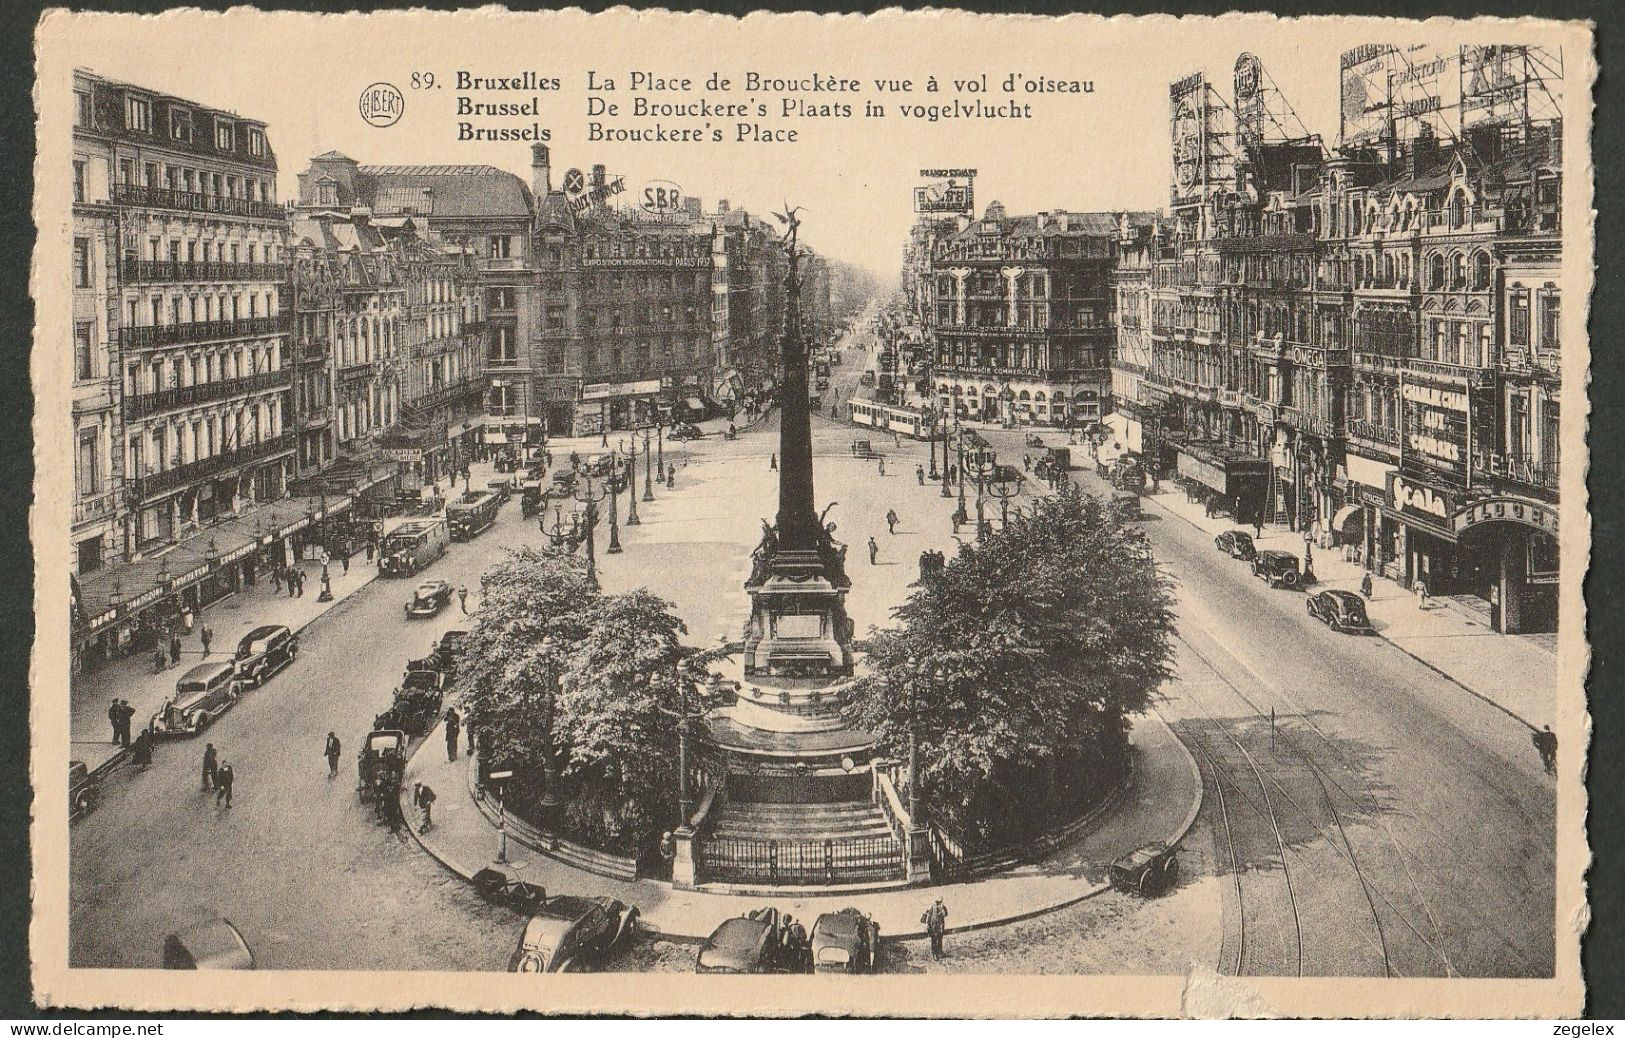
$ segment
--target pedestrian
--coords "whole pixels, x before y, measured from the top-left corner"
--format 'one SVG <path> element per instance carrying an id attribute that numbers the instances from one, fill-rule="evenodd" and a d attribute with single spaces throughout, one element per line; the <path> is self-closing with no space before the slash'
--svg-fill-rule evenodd
<path id="1" fill-rule="evenodd" d="M 425 832 L 432 828 L 432 806 L 436 798 L 434 791 L 427 784 L 419 783 L 416 788 L 415 795 L 416 802 L 422 813 L 422 824 L 419 832 Z"/>
<path id="2" fill-rule="evenodd" d="M 770 459 L 770 471 L 777 471 L 778 468 L 776 452 L 772 452 Z"/>
<path id="3" fill-rule="evenodd" d="M 923 486 L 925 482 L 925 473 L 922 465 L 917 465 L 916 468 L 917 481 L 919 485 Z"/>
<path id="4" fill-rule="evenodd" d="M 296 594 L 297 577 L 298 569 L 295 567 L 288 570 L 286 574 L 286 587 L 288 596 L 291 600 Z"/>
<path id="5" fill-rule="evenodd" d="M 213 632 L 211 626 L 205 621 L 200 630 L 200 636 L 203 648 L 203 654 L 206 658 L 210 652 L 210 647 L 213 636 Z"/>
<path id="6" fill-rule="evenodd" d="M 173 663 L 178 665 L 182 649 L 182 642 L 178 631 L 172 630 L 170 634 L 170 651 Z"/>
<path id="7" fill-rule="evenodd" d="M 298 573 L 298 596 L 303 597 L 307 575 L 305 571 L 301 569 Z"/>
<path id="8" fill-rule="evenodd" d="M 234 772 L 230 762 L 221 762 L 216 774 L 216 799 L 217 805 L 223 801 L 225 807 L 230 808 L 232 804 L 232 798 L 234 779 Z"/>
<path id="9" fill-rule="evenodd" d="M 1262 510 L 1255 515 L 1255 520 L 1254 524 L 1255 530 L 1255 539 L 1261 539 L 1262 535 L 1263 519 Z"/>
<path id="10" fill-rule="evenodd" d="M 445 738 L 448 761 L 456 761 L 458 754 L 458 740 L 460 732 L 460 718 L 454 708 L 448 708 L 445 715 Z"/>
<path id="11" fill-rule="evenodd" d="M 132 740 L 131 733 L 131 724 L 135 711 L 126 700 L 120 699 L 118 727 L 119 742 L 122 747 L 127 749 L 131 747 Z"/>
<path id="12" fill-rule="evenodd" d="M 1420 609 L 1428 609 L 1430 594 L 1427 579 L 1425 574 L 1418 574 L 1415 580 L 1414 585 L 1418 600 L 1418 605 Z"/>
<path id="13" fill-rule="evenodd" d="M 279 594 L 282 590 L 282 571 L 281 566 L 273 567 L 272 576 L 275 592 Z"/>
<path id="14" fill-rule="evenodd" d="M 947 910 L 941 897 L 938 897 L 922 916 L 921 921 L 926 927 L 930 938 L 931 948 L 934 959 L 941 959 L 944 953 L 943 942 L 946 929 Z"/>
<path id="15" fill-rule="evenodd" d="M 885 467 L 884 458 L 882 457 L 878 459 L 878 475 L 884 477 L 885 475 Z"/>
<path id="16" fill-rule="evenodd" d="M 878 545 L 873 536 L 868 538 L 868 548 L 871 565 L 877 565 Z"/>
<path id="17" fill-rule="evenodd" d="M 930 574 L 932 561 L 929 551 L 922 551 L 919 556 L 918 562 L 919 578 L 922 583 Z"/>
<path id="18" fill-rule="evenodd" d="M 342 751 L 340 740 L 332 730 L 327 734 L 324 750 L 324 754 L 328 763 L 330 780 L 336 776 Z"/>
<path id="19" fill-rule="evenodd" d="M 459 598 L 460 606 L 463 615 L 468 615 L 467 601 L 468 593 L 466 586 L 459 586 L 457 593 Z"/>
<path id="20" fill-rule="evenodd" d="M 791 916 L 786 915 L 784 922 L 784 938 L 783 943 L 787 954 L 788 964 L 799 971 L 804 967 L 808 943 L 805 928 Z"/>
<path id="21" fill-rule="evenodd" d="M 668 470 L 666 484 L 668 489 L 674 489 L 675 483 L 675 467 L 668 467 Z"/>
<path id="22" fill-rule="evenodd" d="M 347 547 L 345 551 L 341 555 L 342 572 L 346 574 L 348 573 L 350 558 L 350 552 Z"/>
<path id="23" fill-rule="evenodd" d="M 121 718 L 120 699 L 116 697 L 110 703 L 107 713 L 111 729 L 111 741 L 114 745 L 120 743 Z"/>
<path id="24" fill-rule="evenodd" d="M 1368 602 L 1372 598 L 1373 586 L 1372 576 L 1368 570 L 1362 577 L 1360 584 L 1360 592 Z"/>
<path id="25" fill-rule="evenodd" d="M 1557 745 L 1556 735 L 1550 729 L 1549 725 L 1544 725 L 1542 730 L 1532 734 L 1532 740 L 1541 758 L 1543 767 L 1547 774 L 1555 774 L 1555 764 Z"/>
<path id="26" fill-rule="evenodd" d="M 464 718 L 463 727 L 466 747 L 465 756 L 473 756 L 476 749 L 478 733 L 475 721 L 472 715 Z"/>
<path id="27" fill-rule="evenodd" d="M 202 788 L 206 791 L 212 790 L 216 785 L 218 770 L 218 752 L 212 743 L 208 743 L 203 754 L 201 773 L 202 783 Z"/>
<path id="28" fill-rule="evenodd" d="M 1024 454 L 1023 459 L 1025 471 L 1031 472 L 1031 458 L 1029 454 Z"/>
<path id="29" fill-rule="evenodd" d="M 960 520 L 959 513 L 956 511 L 950 515 L 952 526 L 953 535 L 957 537 L 960 532 Z"/>
<path id="30" fill-rule="evenodd" d="M 151 764 L 152 756 L 152 740 L 149 732 L 145 730 L 135 739 L 130 749 L 132 763 L 140 769 L 144 769 Z"/>
<path id="31" fill-rule="evenodd" d="M 369 564 L 373 561 L 374 555 L 374 545 L 372 539 L 369 537 L 366 542 L 365 549 L 367 560 Z"/>
<path id="32" fill-rule="evenodd" d="M 889 509 L 885 516 L 886 521 L 888 525 L 888 530 L 890 534 L 895 535 L 895 528 L 898 522 L 898 517 L 895 510 Z"/>

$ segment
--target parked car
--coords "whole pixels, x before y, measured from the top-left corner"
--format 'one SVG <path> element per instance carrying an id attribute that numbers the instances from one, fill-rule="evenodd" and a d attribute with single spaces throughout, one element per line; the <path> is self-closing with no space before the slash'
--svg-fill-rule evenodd
<path id="1" fill-rule="evenodd" d="M 1263 579 L 1272 587 L 1296 588 L 1301 585 L 1300 561 L 1297 556 L 1287 552 L 1278 550 L 1265 550 L 1258 553 L 1252 561 L 1252 573 Z"/>
<path id="2" fill-rule="evenodd" d="M 760 974 L 789 971 L 791 964 L 787 961 L 781 941 L 780 916 L 776 909 L 768 907 L 754 910 L 746 915 L 725 919 L 709 936 L 696 957 L 696 973 Z"/>
<path id="3" fill-rule="evenodd" d="M 492 480 L 487 482 L 487 490 L 499 499 L 499 503 L 506 503 L 513 491 L 513 482 L 509 480 Z"/>
<path id="4" fill-rule="evenodd" d="M 875 971 L 879 953 L 879 926 L 873 919 L 854 908 L 849 907 L 836 912 L 821 914 L 814 924 L 810 937 L 814 973 L 866 973 Z"/>
<path id="5" fill-rule="evenodd" d="M 405 608 L 406 615 L 410 618 L 421 618 L 434 616 L 447 604 L 452 593 L 452 587 L 444 580 L 430 580 L 419 584 L 414 591 L 412 599 L 407 602 Z"/>
<path id="6" fill-rule="evenodd" d="M 163 968 L 181 970 L 238 970 L 255 968 L 254 956 L 240 933 L 232 923 L 222 918 L 215 919 L 179 933 L 172 933 L 165 938 L 163 949 Z"/>
<path id="7" fill-rule="evenodd" d="M 281 669 L 294 661 L 298 652 L 298 638 L 284 625 L 263 625 L 252 630 L 240 641 L 234 659 L 238 676 L 245 685 L 258 686 Z"/>
<path id="8" fill-rule="evenodd" d="M 1251 535 L 1242 530 L 1236 529 L 1220 533 L 1215 539 L 1215 545 L 1219 550 L 1236 559 L 1251 561 L 1256 557 L 1257 552 Z"/>
<path id="9" fill-rule="evenodd" d="M 1307 609 L 1310 615 L 1324 622 L 1334 631 L 1363 634 L 1376 633 L 1369 620 L 1364 602 L 1358 594 L 1344 590 L 1328 589 L 1310 595 L 1307 600 Z"/>
<path id="10" fill-rule="evenodd" d="M 516 972 L 581 972 L 589 969 L 629 939 L 637 928 L 638 910 L 608 896 L 587 897 L 560 895 L 545 898 L 525 926 L 512 968 Z"/>
<path id="11" fill-rule="evenodd" d="M 154 736 L 195 735 L 235 704 L 240 694 L 241 685 L 233 662 L 222 660 L 201 664 L 190 669 L 177 682 L 175 693 L 149 721 L 148 729 Z"/>
<path id="12" fill-rule="evenodd" d="M 703 438 L 704 434 L 699 427 L 691 423 L 680 423 L 667 433 L 667 439 L 675 441 L 685 441 Z"/>
<path id="13" fill-rule="evenodd" d="M 1144 895 L 1163 894 L 1173 887 L 1178 875 L 1178 861 L 1175 847 L 1160 842 L 1146 845 L 1115 860 L 1109 867 L 1109 878 L 1112 885 L 1119 890 Z"/>
<path id="14" fill-rule="evenodd" d="M 562 468 L 553 472 L 550 478 L 551 484 L 549 495 L 555 497 L 567 496 L 573 488 L 576 480 L 576 474 L 572 469 Z"/>
<path id="15" fill-rule="evenodd" d="M 92 810 L 99 799 L 99 780 L 91 775 L 85 762 L 79 761 L 70 761 L 69 767 L 70 803 L 70 822 Z"/>
<path id="16" fill-rule="evenodd" d="M 454 629 L 444 632 L 436 644 L 432 654 L 438 669 L 450 675 L 455 675 L 456 666 L 461 654 L 463 644 L 468 634 L 466 630 Z"/>

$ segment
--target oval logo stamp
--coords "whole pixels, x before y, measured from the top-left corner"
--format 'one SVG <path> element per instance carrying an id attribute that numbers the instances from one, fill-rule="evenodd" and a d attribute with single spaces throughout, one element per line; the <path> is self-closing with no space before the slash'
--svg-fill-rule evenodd
<path id="1" fill-rule="evenodd" d="M 398 122 L 404 111 L 404 96 L 398 88 L 388 82 L 376 82 L 364 88 L 360 95 L 358 105 L 361 118 L 370 125 L 379 128 L 391 126 Z"/>

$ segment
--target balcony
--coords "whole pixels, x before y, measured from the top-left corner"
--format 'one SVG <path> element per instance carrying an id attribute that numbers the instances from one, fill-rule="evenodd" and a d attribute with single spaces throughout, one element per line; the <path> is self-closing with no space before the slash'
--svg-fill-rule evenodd
<path id="1" fill-rule="evenodd" d="M 483 256 L 478 259 L 478 268 L 483 271 L 519 271 L 523 269 L 524 263 L 523 257 L 507 256 L 509 257 Z"/>
<path id="2" fill-rule="evenodd" d="M 296 344 L 295 350 L 299 363 L 309 363 L 326 362 L 331 356 L 331 345 L 326 339 L 314 339 L 305 342 Z"/>
<path id="3" fill-rule="evenodd" d="M 140 348 L 277 334 L 288 331 L 289 323 L 286 314 L 241 319 L 127 327 L 120 329 L 121 343 L 128 348 Z"/>
<path id="4" fill-rule="evenodd" d="M 292 451 L 295 446 L 295 436 L 290 432 L 250 445 L 148 475 L 137 483 L 137 493 L 143 499 L 149 499 L 158 495 L 221 473 Z"/>
<path id="5" fill-rule="evenodd" d="M 141 419 L 159 413 L 186 408 L 247 393 L 288 388 L 291 383 L 291 373 L 288 368 L 236 378 L 219 380 L 135 395 L 127 395 L 123 402 L 124 415 L 127 420 Z"/>
<path id="6" fill-rule="evenodd" d="M 487 387 L 486 379 L 480 377 L 469 377 L 432 387 L 428 392 L 409 401 L 410 407 L 417 410 L 431 410 L 450 405 L 462 400 L 482 395 Z"/>
<path id="7" fill-rule="evenodd" d="M 1475 385 L 1487 385 L 1493 382 L 1494 374 L 1493 370 L 1419 358 L 1411 358 L 1406 361 L 1407 370 L 1416 373 L 1462 380 Z"/>
<path id="8" fill-rule="evenodd" d="M 286 273 L 286 264 L 264 263 L 202 262 L 170 260 L 138 260 L 121 263 L 121 275 L 126 283 L 162 282 L 283 280 Z"/>
<path id="9" fill-rule="evenodd" d="M 1405 364 L 1405 359 L 1386 354 L 1358 351 L 1354 355 L 1354 366 L 1360 369 L 1397 375 Z"/>
<path id="10" fill-rule="evenodd" d="M 286 219 L 286 211 L 280 204 L 158 187 L 120 183 L 114 185 L 113 200 L 116 205 L 135 206 L 274 220 Z"/>
<path id="11" fill-rule="evenodd" d="M 1560 466 L 1557 459 L 1544 459 L 1529 455 L 1497 455 L 1491 455 L 1490 464 L 1492 473 L 1513 482 L 1548 490 L 1557 490 L 1560 486 Z"/>
<path id="12" fill-rule="evenodd" d="M 376 369 L 372 362 L 365 361 L 342 367 L 338 373 L 340 382 L 350 382 L 363 380 L 372 376 Z"/>

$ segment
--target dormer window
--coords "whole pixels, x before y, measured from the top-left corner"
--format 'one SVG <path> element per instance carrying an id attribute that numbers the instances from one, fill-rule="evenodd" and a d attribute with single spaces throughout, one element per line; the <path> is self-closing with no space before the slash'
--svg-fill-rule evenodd
<path id="1" fill-rule="evenodd" d="M 218 151 L 232 151 L 234 147 L 234 128 L 229 122 L 217 120 L 215 124 L 215 146 Z"/>
<path id="2" fill-rule="evenodd" d="M 126 96 L 126 127 L 132 131 L 151 132 L 151 103 L 147 99 L 134 96 Z"/>
<path id="3" fill-rule="evenodd" d="M 266 153 L 266 143 L 263 131 L 251 128 L 247 132 L 247 141 L 249 153 L 257 157 L 263 157 Z"/>
<path id="4" fill-rule="evenodd" d="M 336 182 L 331 179 L 325 178 L 317 183 L 317 204 L 324 206 L 333 206 L 338 204 Z"/>
<path id="5" fill-rule="evenodd" d="M 193 127 L 190 113 L 182 110 L 171 110 L 170 115 L 170 129 L 172 139 L 184 142 L 191 142 L 193 138 Z"/>

